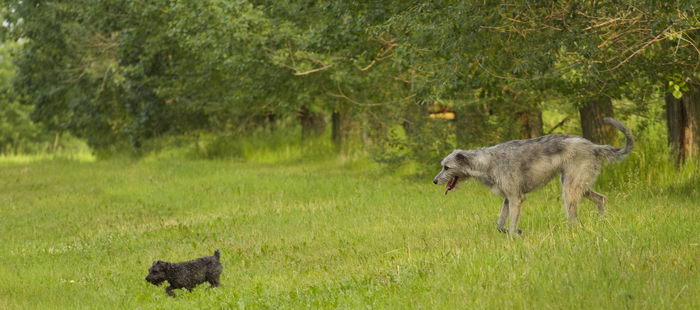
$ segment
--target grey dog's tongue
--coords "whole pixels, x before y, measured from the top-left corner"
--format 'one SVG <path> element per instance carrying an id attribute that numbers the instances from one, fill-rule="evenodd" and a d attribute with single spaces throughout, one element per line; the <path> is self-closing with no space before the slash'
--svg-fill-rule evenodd
<path id="1" fill-rule="evenodd" d="M 452 178 L 446 185 L 445 195 L 447 195 L 448 192 L 453 189 L 456 184 L 456 178 Z"/>

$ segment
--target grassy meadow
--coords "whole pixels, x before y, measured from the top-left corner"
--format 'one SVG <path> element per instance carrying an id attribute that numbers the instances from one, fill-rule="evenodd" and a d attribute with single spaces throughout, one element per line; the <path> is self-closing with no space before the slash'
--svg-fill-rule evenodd
<path id="1" fill-rule="evenodd" d="M 494 229 L 501 201 L 480 185 L 469 181 L 447 196 L 427 178 L 408 177 L 362 160 L 335 160 L 265 163 L 218 160 L 159 159 L 135 161 L 43 158 L 39 160 L 0 160 L 0 300 L 1 309 L 286 309 L 369 308 L 392 309 L 696 309 L 700 308 L 700 199 L 695 176 L 673 186 L 650 180 L 645 184 L 611 182 L 619 166 L 609 166 L 598 189 L 609 196 L 608 215 L 602 219 L 588 200 L 579 208 L 580 225 L 571 226 L 565 221 L 557 182 L 527 197 L 521 219 L 522 237 L 512 239 Z M 163 286 L 157 288 L 143 280 L 153 260 L 181 261 L 212 254 L 215 249 L 221 249 L 224 268 L 221 287 L 209 291 L 205 283 L 190 293 L 177 289 L 178 298 L 167 298 Z"/>

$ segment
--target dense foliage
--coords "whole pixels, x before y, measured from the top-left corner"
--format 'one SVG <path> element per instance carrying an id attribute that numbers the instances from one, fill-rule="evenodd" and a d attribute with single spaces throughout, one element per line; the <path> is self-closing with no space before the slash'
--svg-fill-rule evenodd
<path id="1" fill-rule="evenodd" d="M 669 142 L 680 162 L 698 153 L 700 108 L 695 97 L 700 51 L 697 45 L 699 25 L 695 1 L 429 1 L 286 1 L 216 0 L 188 1 L 80 0 L 76 1 L 4 0 L 4 40 L 19 43 L 12 97 L 3 97 L 4 110 L 22 111 L 49 133 L 66 132 L 86 140 L 95 150 L 139 149 L 162 137 L 214 133 L 228 137 L 298 123 L 305 138 L 321 135 L 330 121 L 331 138 L 342 151 L 361 146 L 384 162 L 429 162 L 455 147 L 469 147 L 548 133 L 563 125 L 569 130 L 581 128 L 585 136 L 597 142 L 614 142 L 614 130 L 602 130 L 601 117 L 613 115 L 624 120 L 634 119 L 639 131 L 664 118 L 657 106 L 665 103 Z M 440 112 L 453 113 L 453 120 L 432 119 L 427 116 Z"/>
<path id="2" fill-rule="evenodd" d="M 0 153 L 13 153 L 13 154 L 37 151 L 41 151 L 42 142 L 47 140 L 47 134 L 40 124 L 33 123 L 29 117 L 33 109 L 33 106 L 20 104 L 19 99 L 11 86 L 11 82 L 15 75 L 15 69 L 12 63 L 12 51 L 16 49 L 16 44 L 6 44 L 0 45 Z"/>

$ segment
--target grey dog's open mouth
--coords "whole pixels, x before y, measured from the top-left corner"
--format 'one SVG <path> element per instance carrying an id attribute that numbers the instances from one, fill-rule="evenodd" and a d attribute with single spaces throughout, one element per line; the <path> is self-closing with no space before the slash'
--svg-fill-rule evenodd
<path id="1" fill-rule="evenodd" d="M 446 196 L 448 192 L 454 189 L 457 184 L 458 180 L 458 178 L 459 177 L 455 176 L 448 182 L 446 186 L 445 194 Z"/>

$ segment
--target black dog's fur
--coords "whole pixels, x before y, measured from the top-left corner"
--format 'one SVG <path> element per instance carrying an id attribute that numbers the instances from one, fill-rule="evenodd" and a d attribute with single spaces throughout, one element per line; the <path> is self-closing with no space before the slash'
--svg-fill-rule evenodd
<path id="1" fill-rule="evenodd" d="M 223 268 L 220 262 L 220 253 L 217 249 L 212 256 L 207 256 L 186 262 L 172 263 L 161 261 L 157 261 L 153 263 L 145 280 L 157 286 L 167 280 L 170 284 L 166 289 L 166 293 L 170 296 L 176 296 L 171 290 L 184 288 L 190 291 L 197 285 L 208 281 L 213 288 L 219 285 L 219 278 Z"/>

